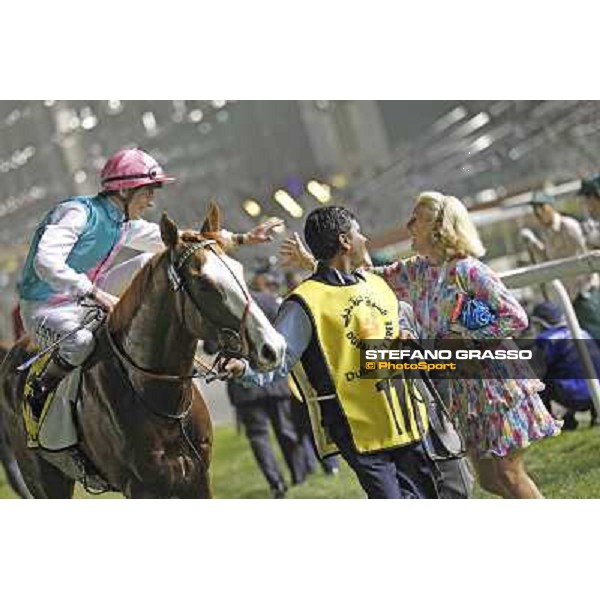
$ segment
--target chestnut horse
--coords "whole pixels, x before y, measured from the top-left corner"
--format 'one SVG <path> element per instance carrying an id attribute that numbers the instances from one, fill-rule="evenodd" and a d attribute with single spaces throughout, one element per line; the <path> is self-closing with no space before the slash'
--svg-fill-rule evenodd
<path id="1" fill-rule="evenodd" d="M 8 483 L 17 495 L 23 498 L 32 498 L 26 487 L 19 469 L 15 458 L 10 446 L 0 417 L 0 463 L 4 469 Z M 0 366 L 9 352 L 10 344 L 6 342 L 0 341 Z"/>
<path id="2" fill-rule="evenodd" d="M 229 336 L 238 340 L 237 356 L 245 355 L 256 369 L 265 371 L 275 368 L 282 362 L 284 341 L 251 299 L 244 280 L 242 266 L 226 254 L 218 241 L 220 218 L 217 206 L 211 206 L 201 233 L 180 233 L 174 223 L 164 215 L 161 221 L 161 234 L 167 250 L 154 256 L 138 273 L 103 326 L 97 332 L 95 350 L 85 366 L 77 415 L 80 451 L 112 488 L 130 498 L 211 497 L 209 470 L 213 438 L 210 416 L 197 387 L 192 384 L 194 359 L 198 340 Z M 24 376 L 14 371 L 28 356 L 23 344 L 16 344 L 0 369 L 0 405 L 9 439 L 27 486 L 35 498 L 72 498 L 75 479 L 53 454 L 40 449 L 28 450 L 21 412 Z"/>

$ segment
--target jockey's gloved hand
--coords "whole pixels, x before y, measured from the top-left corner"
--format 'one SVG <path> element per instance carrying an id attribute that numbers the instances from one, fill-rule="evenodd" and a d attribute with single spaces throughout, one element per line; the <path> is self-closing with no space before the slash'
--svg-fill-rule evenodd
<path id="1" fill-rule="evenodd" d="M 94 287 L 88 296 L 91 298 L 98 304 L 108 312 L 106 313 L 111 313 L 114 308 L 118 302 L 119 298 L 102 290 L 98 288 Z"/>

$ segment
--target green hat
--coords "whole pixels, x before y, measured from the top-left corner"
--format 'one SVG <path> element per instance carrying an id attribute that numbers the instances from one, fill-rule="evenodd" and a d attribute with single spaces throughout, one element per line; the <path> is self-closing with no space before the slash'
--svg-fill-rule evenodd
<path id="1" fill-rule="evenodd" d="M 578 194 L 585 197 L 593 197 L 600 198 L 600 175 L 596 175 L 595 177 L 588 179 L 582 179 L 580 188 Z"/>

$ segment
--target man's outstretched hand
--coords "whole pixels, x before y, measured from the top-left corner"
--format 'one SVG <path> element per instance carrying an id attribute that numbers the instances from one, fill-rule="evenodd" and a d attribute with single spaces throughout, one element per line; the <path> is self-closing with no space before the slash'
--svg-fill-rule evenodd
<path id="1" fill-rule="evenodd" d="M 280 247 L 279 252 L 281 266 L 288 266 L 300 268 L 308 270 L 313 270 L 316 264 L 316 262 L 313 256 L 303 243 L 298 234 L 294 233 L 292 238 L 289 238 L 283 241 Z"/>
<path id="2" fill-rule="evenodd" d="M 216 366 L 218 372 L 221 376 L 222 379 L 234 379 L 242 376 L 246 368 L 246 364 L 244 361 L 233 358 L 226 359 L 224 358 L 219 360 Z"/>

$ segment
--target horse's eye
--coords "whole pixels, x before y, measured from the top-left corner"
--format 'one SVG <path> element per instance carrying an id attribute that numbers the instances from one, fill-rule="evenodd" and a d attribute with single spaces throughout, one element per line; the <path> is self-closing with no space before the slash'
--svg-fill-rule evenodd
<path id="1" fill-rule="evenodd" d="M 224 299 L 224 294 L 212 279 L 204 275 L 197 276 L 199 277 L 194 277 L 193 281 L 193 285 L 194 289 L 200 293 L 213 294 L 217 294 Z"/>
<path id="2" fill-rule="evenodd" d="M 199 274 L 193 278 L 194 283 L 197 288 L 203 291 L 210 291 L 215 289 L 214 282 L 207 277 L 203 275 Z"/>

